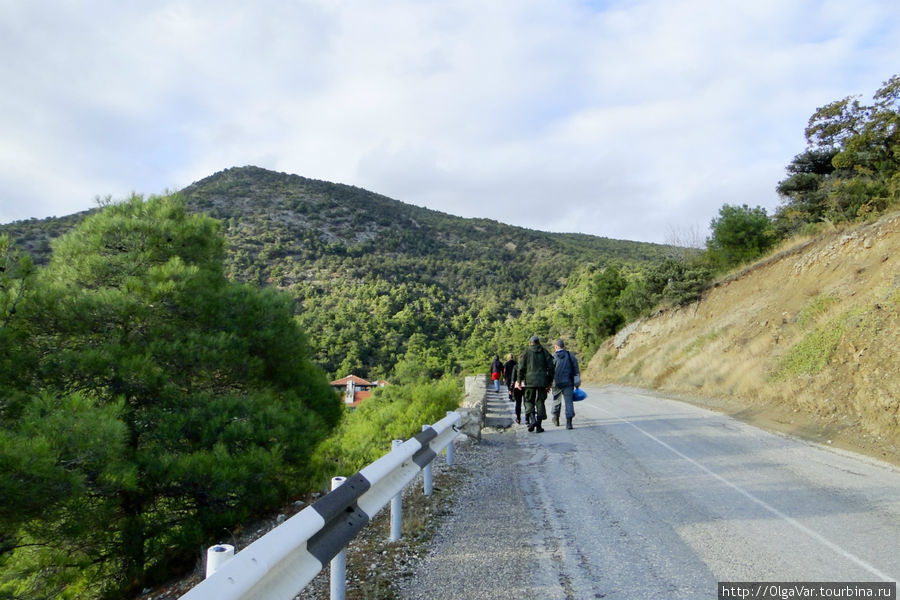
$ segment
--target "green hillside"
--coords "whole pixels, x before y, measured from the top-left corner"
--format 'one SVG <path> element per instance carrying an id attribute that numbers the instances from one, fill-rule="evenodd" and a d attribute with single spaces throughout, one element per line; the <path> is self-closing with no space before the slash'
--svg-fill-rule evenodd
<path id="1" fill-rule="evenodd" d="M 363 189 L 244 166 L 219 172 L 179 191 L 190 211 L 207 214 L 221 221 L 227 243 L 226 270 L 231 279 L 289 290 L 297 300 L 299 318 L 310 339 L 317 362 L 331 375 L 353 373 L 365 377 L 389 377 L 398 363 L 432 372 L 478 370 L 492 354 L 519 350 L 531 328 L 543 335 L 567 334 L 578 339 L 577 302 L 586 290 L 588 270 L 611 263 L 634 267 L 661 261 L 671 248 L 655 244 L 607 239 L 589 235 L 540 232 L 485 219 L 466 219 L 407 204 Z M 39 265 L 48 262 L 51 240 L 74 227 L 88 212 L 57 219 L 31 220 L 0 226 L 23 249 L 31 253 Z"/>

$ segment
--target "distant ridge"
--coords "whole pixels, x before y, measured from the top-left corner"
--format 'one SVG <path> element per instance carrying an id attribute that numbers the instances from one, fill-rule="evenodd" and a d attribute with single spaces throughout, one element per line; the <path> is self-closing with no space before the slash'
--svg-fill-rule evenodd
<path id="1" fill-rule="evenodd" d="M 492 219 L 464 218 L 404 203 L 358 187 L 323 181 L 248 166 L 224 170 L 188 186 L 181 191 L 192 209 L 223 220 L 237 215 L 278 218 L 294 233 L 314 230 L 321 239 L 352 245 L 398 234 L 404 239 L 395 250 L 422 248 L 413 238 L 429 237 L 439 245 L 473 253 L 480 249 L 503 248 L 509 243 L 519 246 L 522 241 L 539 242 L 559 251 L 601 253 L 603 258 L 641 262 L 658 258 L 660 250 L 667 246 L 643 242 L 622 241 L 583 234 L 563 234 L 543 232 L 505 224 Z"/>
<path id="2" fill-rule="evenodd" d="M 272 171 L 253 166 L 228 168 L 197 181 L 177 192 L 185 197 L 191 211 L 208 214 L 216 219 L 247 218 L 252 220 L 280 215 L 293 232 L 317 231 L 321 239 L 353 244 L 370 239 L 379 231 L 407 229 L 435 234 L 448 244 L 460 244 L 460 237 L 453 232 L 467 231 L 462 237 L 480 236 L 478 242 L 490 247 L 498 245 L 482 234 L 500 233 L 507 242 L 522 239 L 542 242 L 566 252 L 599 253 L 606 260 L 645 262 L 656 260 L 671 247 L 653 243 L 612 239 L 580 233 L 551 233 L 508 225 L 489 219 L 465 218 L 405 203 L 358 187 Z M 31 253 L 38 263 L 45 263 L 50 249 L 48 241 L 68 231 L 100 208 L 94 208 L 65 216 L 22 220 L 0 226 L 0 232 L 9 233 L 22 249 Z M 371 219 L 369 225 L 362 225 L 367 218 Z M 359 227 L 347 229 L 347 224 Z"/>
<path id="3" fill-rule="evenodd" d="M 613 240 L 589 235 L 540 232 L 487 219 L 463 218 L 408 204 L 356 187 L 248 166 L 225 169 L 177 191 L 191 212 L 206 214 L 221 221 L 228 247 L 227 274 L 235 280 L 288 290 L 296 299 L 320 364 L 337 378 L 351 371 L 368 378 L 383 376 L 406 352 L 413 337 L 430 348 L 459 347 L 474 335 L 484 340 L 498 336 L 485 321 L 501 323 L 524 314 L 534 315 L 567 287 L 569 279 L 588 268 L 612 263 L 635 266 L 658 262 L 671 253 L 672 247 L 643 242 Z M 61 218 L 21 221 L 0 227 L 41 264 L 48 262 L 52 239 L 73 228 L 92 211 Z M 575 335 L 575 307 L 567 311 L 571 333 Z M 473 355 L 487 350 L 470 350 Z"/>

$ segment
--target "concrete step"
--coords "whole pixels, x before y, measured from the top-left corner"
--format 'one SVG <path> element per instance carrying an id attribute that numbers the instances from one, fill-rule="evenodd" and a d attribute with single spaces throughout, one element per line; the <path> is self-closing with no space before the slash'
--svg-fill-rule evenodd
<path id="1" fill-rule="evenodd" d="M 514 403 L 509 400 L 508 393 L 505 386 L 501 386 L 500 392 L 495 392 L 491 385 L 486 391 L 485 397 L 486 401 L 485 427 L 491 427 L 500 429 L 504 429 L 513 425 L 515 419 L 514 414 Z"/>

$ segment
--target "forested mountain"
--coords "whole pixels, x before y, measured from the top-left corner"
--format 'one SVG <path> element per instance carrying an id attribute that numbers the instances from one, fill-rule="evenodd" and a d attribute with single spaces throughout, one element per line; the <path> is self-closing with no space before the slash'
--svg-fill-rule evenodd
<path id="1" fill-rule="evenodd" d="M 331 375 L 390 376 L 396 367 L 436 372 L 477 369 L 493 354 L 518 350 L 529 334 L 578 336 L 577 299 L 558 305 L 563 297 L 584 295 L 588 271 L 613 262 L 627 268 L 661 261 L 671 249 L 662 245 L 607 239 L 589 235 L 540 232 L 485 219 L 466 219 L 403 203 L 363 189 L 249 167 L 226 169 L 178 191 L 191 212 L 204 213 L 221 221 L 227 243 L 226 268 L 232 279 L 290 290 L 299 303 L 298 314 L 320 365 Z M 46 263 L 50 249 L 48 240 L 74 227 L 87 213 L 56 219 L 22 221 L 0 227 L 0 233 L 7 232 L 21 249 L 31 252 L 38 264 Z M 557 310 L 544 311 L 554 302 Z"/>

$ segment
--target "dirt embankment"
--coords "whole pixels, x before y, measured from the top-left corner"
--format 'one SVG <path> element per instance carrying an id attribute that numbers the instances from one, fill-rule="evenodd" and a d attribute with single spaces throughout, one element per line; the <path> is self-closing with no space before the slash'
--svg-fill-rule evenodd
<path id="1" fill-rule="evenodd" d="M 769 428 L 862 452 L 900 465 L 900 234 L 900 212 L 852 229 L 833 230 L 787 248 L 719 282 L 699 303 L 666 310 L 630 326 L 629 331 L 607 341 L 592 359 L 585 374 L 590 380 L 658 389 Z"/>

